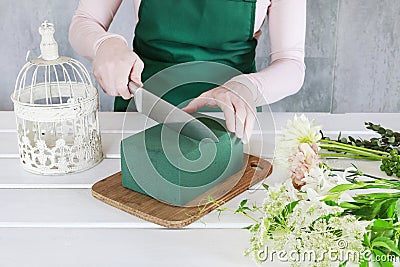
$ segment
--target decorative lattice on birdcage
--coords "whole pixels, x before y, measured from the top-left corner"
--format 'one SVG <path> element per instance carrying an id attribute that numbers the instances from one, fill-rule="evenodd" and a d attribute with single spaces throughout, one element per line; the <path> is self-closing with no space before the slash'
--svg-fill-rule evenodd
<path id="1" fill-rule="evenodd" d="M 103 159 L 98 119 L 98 90 L 93 86 L 88 72 L 80 62 L 74 59 L 58 55 L 58 46 L 54 38 L 55 26 L 45 21 L 39 28 L 39 33 L 43 38 L 40 44 L 41 56 L 26 63 L 22 68 L 16 79 L 15 91 L 11 97 L 14 104 L 14 110 L 16 115 L 20 160 L 24 168 L 29 171 L 42 174 L 63 174 L 85 170 L 99 163 Z"/>

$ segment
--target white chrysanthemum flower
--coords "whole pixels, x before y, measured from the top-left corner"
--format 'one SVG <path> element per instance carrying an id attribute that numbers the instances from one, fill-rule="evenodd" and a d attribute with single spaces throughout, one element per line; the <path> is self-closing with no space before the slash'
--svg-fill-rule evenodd
<path id="1" fill-rule="evenodd" d="M 301 143 L 307 143 L 311 145 L 317 143 L 322 137 L 320 132 L 321 126 L 315 125 L 314 120 L 310 121 L 308 119 L 304 114 L 300 116 L 295 115 L 294 120 L 289 120 L 285 128 L 282 129 L 282 135 L 278 137 L 277 144 L 277 149 L 275 155 L 276 162 L 284 166 L 288 166 L 288 160 L 292 155 L 298 148 Z"/>

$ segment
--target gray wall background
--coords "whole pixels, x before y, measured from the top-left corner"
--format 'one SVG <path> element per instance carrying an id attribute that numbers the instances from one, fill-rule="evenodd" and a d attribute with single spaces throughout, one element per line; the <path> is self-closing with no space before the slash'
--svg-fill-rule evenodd
<path id="1" fill-rule="evenodd" d="M 305 112 L 309 111 L 338 113 L 355 112 L 400 112 L 400 0 L 308 0 L 307 36 L 306 43 L 306 62 L 307 68 L 305 84 L 299 93 L 272 105 L 273 111 L 284 111 Z M 2 38 L 0 45 L 1 56 L 0 67 L 0 110 L 13 110 L 10 96 L 14 89 L 14 85 L 17 74 L 25 62 L 26 51 L 31 50 L 31 58 L 39 55 L 40 34 L 36 31 L 40 24 L 46 19 L 56 24 L 56 38 L 59 44 L 60 54 L 76 58 L 84 63 L 90 71 L 92 65 L 73 51 L 68 42 L 68 29 L 70 20 L 79 0 L 21 0 L 0 0 L 0 31 Z M 124 0 L 110 30 L 119 33 L 131 41 L 133 36 L 132 0 Z M 260 69 L 268 64 L 268 47 L 267 30 L 266 24 L 263 30 L 264 34 L 257 49 L 257 65 Z M 101 111 L 111 111 L 113 99 L 100 90 Z"/>

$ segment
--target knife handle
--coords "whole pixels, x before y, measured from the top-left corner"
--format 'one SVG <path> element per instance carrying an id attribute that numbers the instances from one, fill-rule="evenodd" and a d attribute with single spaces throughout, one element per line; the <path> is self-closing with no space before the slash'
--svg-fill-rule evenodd
<path id="1" fill-rule="evenodd" d="M 128 85 L 129 91 L 133 94 L 135 94 L 137 90 L 137 89 L 141 88 L 140 87 L 136 85 L 133 81 L 129 81 Z"/>
<path id="2" fill-rule="evenodd" d="M 142 92 L 141 88 L 132 81 L 131 80 L 128 84 L 129 91 L 133 94 L 136 107 L 136 110 L 141 113 L 142 113 Z"/>

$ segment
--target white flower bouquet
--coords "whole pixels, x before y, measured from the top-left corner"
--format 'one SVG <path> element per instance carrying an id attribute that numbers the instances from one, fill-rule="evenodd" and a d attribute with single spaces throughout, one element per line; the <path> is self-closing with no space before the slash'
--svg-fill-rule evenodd
<path id="1" fill-rule="evenodd" d="M 288 179 L 283 183 L 269 187 L 264 184 L 266 194 L 262 205 L 249 205 L 247 200 L 243 200 L 237 210 L 230 210 L 248 217 L 255 223 L 246 228 L 251 232 L 250 245 L 244 254 L 253 257 L 257 263 L 276 261 L 288 262 L 293 266 L 345 266 L 349 264 L 357 264 L 362 267 L 367 266 L 393 266 L 400 255 L 400 183 L 396 180 L 388 180 L 363 173 L 355 167 L 340 170 L 330 168 L 322 161 L 323 157 L 337 157 L 360 158 L 370 160 L 382 160 L 382 164 L 390 169 L 389 173 L 382 165 L 380 169 L 390 175 L 397 172 L 397 164 L 388 164 L 398 159 L 398 152 L 394 146 L 396 140 L 386 146 L 381 145 L 381 149 L 366 148 L 365 144 L 376 145 L 376 142 L 356 140 L 350 137 L 350 143 L 340 137 L 335 141 L 323 137 L 321 129 L 303 115 L 290 120 L 279 139 L 276 155 L 276 162 L 288 168 Z M 219 212 L 229 210 L 221 205 Z"/>

